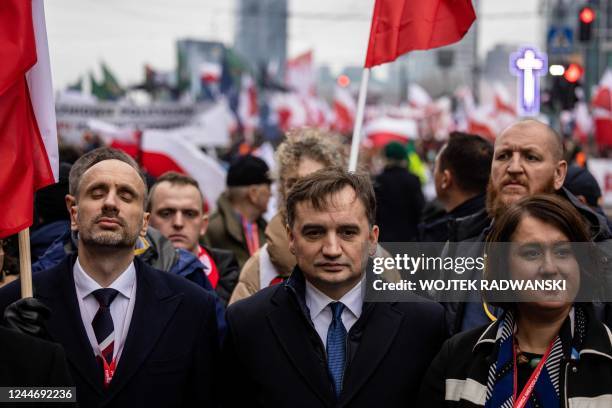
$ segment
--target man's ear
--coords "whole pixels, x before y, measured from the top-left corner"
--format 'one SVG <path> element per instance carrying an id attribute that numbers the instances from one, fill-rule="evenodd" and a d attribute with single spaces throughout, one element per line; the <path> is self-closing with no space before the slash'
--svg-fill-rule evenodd
<path id="1" fill-rule="evenodd" d="M 560 160 L 557 165 L 554 175 L 554 186 L 555 190 L 559 190 L 562 188 L 567 172 L 567 168 L 568 166 L 566 161 L 564 160 Z"/>
<path id="2" fill-rule="evenodd" d="M 78 215 L 78 206 L 76 202 L 76 198 L 68 193 L 65 197 L 65 201 L 66 207 L 69 213 L 70 219 L 70 226 L 72 231 L 78 231 L 78 221 L 77 223 Z"/>
<path id="3" fill-rule="evenodd" d="M 287 235 L 289 242 L 289 249 L 292 254 L 295 255 L 295 247 L 294 245 L 295 241 L 295 237 L 292 231 L 292 230 L 288 224 L 285 225 Z"/>
<path id="4" fill-rule="evenodd" d="M 202 217 L 202 225 L 199 232 L 200 236 L 200 237 L 204 236 L 207 230 L 209 222 L 209 215 L 207 214 L 203 214 Z"/>
<path id="5" fill-rule="evenodd" d="M 453 181 L 452 173 L 447 169 L 442 172 L 442 176 L 441 187 L 445 189 L 451 188 Z"/>
<path id="6" fill-rule="evenodd" d="M 143 224 L 139 234 L 141 237 L 145 237 L 148 228 L 150 217 L 150 213 L 148 212 L 144 212 L 143 217 Z"/>
<path id="7" fill-rule="evenodd" d="M 257 201 L 257 197 L 258 193 L 256 184 L 251 186 L 248 186 L 247 195 L 249 197 L 249 201 L 252 203 L 258 202 Z"/>
<path id="8" fill-rule="evenodd" d="M 369 244 L 369 256 L 374 256 L 376 252 L 378 244 L 379 231 L 379 227 L 377 225 L 373 225 L 369 233 L 369 238 L 368 236 Z"/>

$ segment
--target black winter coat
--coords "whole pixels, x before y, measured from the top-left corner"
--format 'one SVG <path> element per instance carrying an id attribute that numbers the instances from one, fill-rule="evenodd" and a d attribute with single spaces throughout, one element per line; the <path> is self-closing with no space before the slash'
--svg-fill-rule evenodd
<path id="1" fill-rule="evenodd" d="M 418 237 L 418 224 L 425 204 L 419 179 L 405 168 L 398 166 L 387 166 L 381 174 L 376 177 L 374 185 L 377 203 L 376 222 L 380 229 L 379 242 L 406 242 L 415 241 Z"/>
<path id="2" fill-rule="evenodd" d="M 421 388 L 418 406 L 432 408 L 464 408 L 483 407 L 486 399 L 487 379 L 490 364 L 497 359 L 497 350 L 495 340 L 498 326 L 497 322 L 459 334 L 446 341 L 428 371 Z M 609 408 L 612 404 L 612 333 L 609 328 L 598 320 L 591 308 L 584 308 L 587 313 L 586 334 L 580 352 L 579 360 L 564 360 L 561 365 L 559 382 L 561 407 L 570 407 Z"/>

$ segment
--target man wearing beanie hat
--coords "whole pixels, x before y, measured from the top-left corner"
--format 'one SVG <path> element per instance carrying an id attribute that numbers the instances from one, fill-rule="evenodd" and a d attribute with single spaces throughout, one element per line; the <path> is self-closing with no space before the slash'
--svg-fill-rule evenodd
<path id="1" fill-rule="evenodd" d="M 254 156 L 248 155 L 240 158 L 230 165 L 227 176 L 227 189 L 219 198 L 217 204 L 217 211 L 211 216 L 209 226 L 205 236 L 206 243 L 213 247 L 230 250 L 234 253 L 241 268 L 249 257 L 259 249 L 265 242 L 264 232 L 267 224 L 262 215 L 266 212 L 269 199 L 271 195 L 269 169 L 264 161 Z"/>
<path id="2" fill-rule="evenodd" d="M 418 177 L 409 172 L 407 168 L 407 152 L 404 146 L 396 141 L 385 145 L 384 152 L 386 164 L 383 172 L 376 177 L 374 186 L 376 195 L 377 205 L 376 223 L 380 228 L 379 242 L 383 245 L 387 242 L 404 242 L 415 241 L 417 237 L 417 228 L 424 205 L 424 199 Z"/>

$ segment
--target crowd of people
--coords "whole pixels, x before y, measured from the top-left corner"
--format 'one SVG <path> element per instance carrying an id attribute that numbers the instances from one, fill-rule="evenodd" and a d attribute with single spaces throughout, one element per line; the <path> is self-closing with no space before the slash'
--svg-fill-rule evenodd
<path id="1" fill-rule="evenodd" d="M 409 172 L 408 151 L 401 143 L 391 142 L 381 151 L 385 164 L 381 173 L 348 172 L 342 140 L 317 128 L 290 131 L 276 150 L 277 175 L 272 173 L 264 160 L 248 154 L 231 161 L 227 174 L 227 187 L 210 215 L 199 183 L 188 175 L 170 172 L 153 181 L 147 178 L 131 156 L 105 146 L 88 152 L 61 167 L 59 182 L 36 195 L 37 224 L 32 234 L 33 298 L 20 299 L 20 281 L 8 282 L 0 290 L 0 305 L 6 328 L 0 328 L 0 345 L 11 356 L 0 376 L 1 386 L 75 386 L 77 403 L 84 407 L 246 407 L 612 407 L 612 295 L 612 228 L 601 206 L 601 190 L 585 168 L 568 165 L 561 138 L 552 128 L 535 120 L 522 120 L 505 129 L 493 143 L 476 135 L 454 132 L 438 152 L 433 169 L 436 199 L 426 203 L 419 177 Z M 365 296 L 370 258 L 391 256 L 393 242 L 442 242 L 440 256 L 486 256 L 487 266 L 482 276 L 475 267 L 464 274 L 476 280 L 517 279 L 565 279 L 571 290 L 500 301 L 485 292 L 471 291 L 459 302 L 449 302 L 435 293 L 410 294 L 404 302 L 369 301 Z M 581 262 L 572 250 L 574 242 L 592 246 L 592 263 Z M 271 217 L 265 218 L 275 183 L 278 187 L 277 207 Z M 388 283 L 402 280 L 402 273 L 390 268 L 382 276 Z M 597 298 L 584 288 L 598 285 L 602 288 Z M 452 279 L 449 271 L 440 271 L 440 279 Z"/>

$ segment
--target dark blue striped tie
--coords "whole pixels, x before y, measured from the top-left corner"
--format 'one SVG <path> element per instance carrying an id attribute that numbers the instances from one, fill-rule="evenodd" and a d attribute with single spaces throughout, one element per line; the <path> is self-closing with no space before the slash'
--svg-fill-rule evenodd
<path id="1" fill-rule="evenodd" d="M 329 303 L 333 316 L 327 333 L 327 351 L 328 369 L 333 381 L 336 397 L 340 396 L 342 389 L 343 378 L 346 361 L 346 340 L 347 332 L 342 320 L 341 316 L 344 309 L 345 305 L 340 302 Z"/>
<path id="2" fill-rule="evenodd" d="M 116 289 L 108 288 L 95 290 L 93 294 L 100 306 L 92 322 L 92 326 L 102 355 L 107 364 L 111 363 L 113 357 L 114 347 L 114 327 L 110 310 L 110 305 L 119 292 Z"/>

